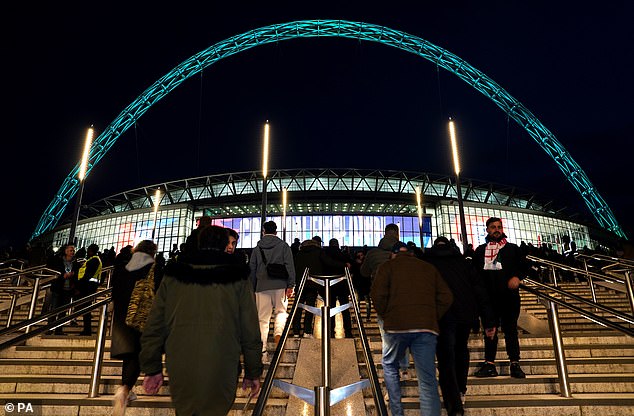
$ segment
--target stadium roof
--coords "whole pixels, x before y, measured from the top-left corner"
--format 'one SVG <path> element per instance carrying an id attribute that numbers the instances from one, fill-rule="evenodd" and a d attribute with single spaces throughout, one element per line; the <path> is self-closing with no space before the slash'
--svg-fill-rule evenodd
<path id="1" fill-rule="evenodd" d="M 281 194 L 283 188 L 287 189 L 289 197 L 287 212 L 291 214 L 340 213 L 416 213 L 415 198 L 416 187 L 422 187 L 426 203 L 457 198 L 455 177 L 422 173 L 379 170 L 344 169 L 318 169 L 275 170 L 267 177 L 267 211 L 271 214 L 282 211 L 281 197 L 276 198 L 276 193 Z M 122 192 L 82 206 L 80 217 L 88 218 L 153 207 L 152 199 L 157 188 L 161 189 L 161 207 L 175 204 L 189 204 L 201 209 L 206 208 L 211 215 L 223 217 L 259 215 L 261 210 L 262 174 L 258 171 L 220 174 L 170 181 Z M 464 201 L 530 210 L 556 216 L 562 215 L 566 207 L 556 207 L 553 201 L 539 199 L 535 193 L 511 187 L 461 177 L 461 186 Z"/>

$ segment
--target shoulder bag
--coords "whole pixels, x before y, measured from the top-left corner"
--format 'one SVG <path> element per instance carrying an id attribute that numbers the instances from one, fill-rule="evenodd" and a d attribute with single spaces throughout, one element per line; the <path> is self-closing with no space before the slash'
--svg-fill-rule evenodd
<path id="1" fill-rule="evenodd" d="M 269 278 L 272 279 L 283 280 L 287 280 L 289 276 L 288 272 L 284 264 L 274 263 L 268 263 L 265 255 L 263 249 L 259 247 L 267 272 Z"/>

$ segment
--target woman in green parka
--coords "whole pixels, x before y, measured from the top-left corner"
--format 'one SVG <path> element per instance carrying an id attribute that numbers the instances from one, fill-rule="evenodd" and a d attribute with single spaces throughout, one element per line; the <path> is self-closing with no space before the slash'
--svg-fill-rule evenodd
<path id="1" fill-rule="evenodd" d="M 208 226 L 201 229 L 199 236 L 199 249 L 186 255 L 182 253 L 177 262 L 166 265 L 163 278 L 141 339 L 141 369 L 145 376 L 143 386 L 148 394 L 156 394 L 163 382 L 162 354 L 165 353 L 166 370 L 170 380 L 169 389 L 176 412 L 179 416 L 207 416 L 226 415 L 230 410 L 235 399 L 238 378 L 241 370 L 240 357 L 242 353 L 244 362 L 244 376 L 243 389 L 250 387 L 250 395 L 256 395 L 260 387 L 260 379 L 263 369 L 261 358 L 262 344 L 260 338 L 258 319 L 252 287 L 248 280 L 249 268 L 239 256 L 233 256 L 224 252 L 228 239 L 227 229 L 216 226 Z"/>

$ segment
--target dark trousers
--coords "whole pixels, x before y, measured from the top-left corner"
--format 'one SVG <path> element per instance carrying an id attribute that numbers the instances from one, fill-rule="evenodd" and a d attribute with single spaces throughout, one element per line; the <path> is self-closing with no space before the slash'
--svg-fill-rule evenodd
<path id="1" fill-rule="evenodd" d="M 520 360 L 520 350 L 518 336 L 517 319 L 518 321 L 520 310 L 520 298 L 519 291 L 514 291 L 508 290 L 491 298 L 495 315 L 504 334 L 507 355 L 511 362 Z M 485 356 L 485 360 L 491 362 L 495 361 L 497 353 L 498 338 L 497 333 L 492 340 L 484 335 Z"/>
<path id="2" fill-rule="evenodd" d="M 472 323 L 462 323 L 454 321 L 445 321 L 441 320 L 436 352 L 438 365 L 439 383 L 442 394 L 444 407 L 445 407 L 449 416 L 464 408 L 461 401 L 460 393 L 466 393 L 467 387 L 467 381 L 470 359 L 469 355 L 468 342 L 469 337 L 472 327 Z"/>
<path id="3" fill-rule="evenodd" d="M 50 310 L 53 310 L 62 306 L 70 304 L 72 298 L 71 291 L 59 290 L 60 291 L 51 291 L 50 306 Z M 63 318 L 67 314 L 67 310 L 63 312 L 49 317 L 48 322 L 50 324 L 59 319 Z M 58 327 L 55 331 L 58 333 L 62 333 L 62 327 Z"/>
<path id="4" fill-rule="evenodd" d="M 313 314 L 300 308 L 297 308 L 292 323 L 293 335 L 299 335 L 301 330 L 302 322 L 302 312 L 304 315 L 303 319 L 304 327 L 304 334 L 313 334 Z M 295 301 L 310 306 L 315 306 L 318 293 L 317 287 L 312 286 L 311 282 L 307 282 L 299 300 Z"/>
<path id="5" fill-rule="evenodd" d="M 140 363 L 139 358 L 137 353 L 129 353 L 122 357 L 123 361 L 122 368 L 122 385 L 126 386 L 131 390 L 135 385 L 141 372 Z"/>
<path id="6" fill-rule="evenodd" d="M 344 291 L 339 288 L 336 292 L 331 294 L 331 303 L 330 307 L 333 308 L 336 306 L 336 302 L 339 301 L 339 304 L 342 305 L 349 303 L 349 290 L 346 286 Z M 342 317 L 344 330 L 346 338 L 352 338 L 352 325 L 350 309 L 349 308 L 341 311 Z M 335 315 L 331 319 L 331 337 L 335 337 Z M 345 281 L 337 284 L 341 285 L 345 284 Z"/>
<path id="7" fill-rule="evenodd" d="M 98 282 L 82 282 L 79 288 L 80 293 L 79 298 L 82 298 L 90 295 L 96 293 L 98 288 L 99 284 Z M 92 334 L 92 313 L 89 312 L 83 315 L 83 334 Z M 84 308 L 90 305 L 91 302 L 79 306 L 80 308 Z"/>

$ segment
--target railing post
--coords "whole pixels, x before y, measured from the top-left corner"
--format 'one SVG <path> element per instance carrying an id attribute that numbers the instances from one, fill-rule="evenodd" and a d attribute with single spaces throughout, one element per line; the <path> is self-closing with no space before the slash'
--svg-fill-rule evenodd
<path id="1" fill-rule="evenodd" d="M 553 285 L 556 287 L 558 287 L 557 276 L 556 270 L 554 265 L 551 265 L 551 269 L 552 273 L 551 274 L 553 282 Z"/>
<path id="2" fill-rule="evenodd" d="M 12 320 L 19 295 L 17 291 L 12 295 L 7 319 L 6 328 L 10 328 Z M 15 284 L 16 287 L 19 287 L 21 283 L 21 275 L 18 275 Z"/>
<path id="3" fill-rule="evenodd" d="M 106 327 L 108 322 L 108 302 L 101 307 L 98 327 L 97 332 L 97 336 L 93 358 L 93 363 L 91 377 L 91 381 L 89 393 L 89 398 L 93 398 L 98 397 L 98 393 L 103 362 L 103 356 L 105 348 Z M 112 271 L 110 271 L 107 276 L 106 283 L 106 289 L 110 289 L 111 275 Z"/>
<path id="4" fill-rule="evenodd" d="M 35 313 L 36 304 L 38 295 L 39 293 L 40 281 L 40 277 L 35 277 L 32 296 L 29 310 L 28 319 L 32 319 Z M 25 333 L 31 332 L 30 331 L 30 329 L 31 325 L 30 325 L 25 328 Z"/>
<path id="5" fill-rule="evenodd" d="M 316 388 L 315 415 L 322 416 L 330 416 L 330 384 L 331 380 L 330 353 L 330 338 L 331 330 L 330 307 L 330 278 L 324 278 L 324 293 L 325 295 L 324 304 L 321 309 L 322 313 L 321 319 L 322 339 L 322 386 Z"/>
<path id="6" fill-rule="evenodd" d="M 591 293 L 593 301 L 594 302 L 596 303 L 597 301 L 595 288 L 592 277 L 588 270 L 587 261 L 586 259 L 583 259 L 585 272 L 586 272 L 586 277 L 588 281 L 589 286 L 591 290 Z"/>
<path id="7" fill-rule="evenodd" d="M 634 291 L 631 277 L 631 273 L 628 269 L 628 271 L 625 271 L 625 282 L 627 293 L 628 298 L 632 312 L 633 316 L 634 314 Z"/>
<path id="8" fill-rule="evenodd" d="M 553 341 L 554 350 L 561 395 L 564 397 L 571 397 L 570 386 L 567 369 L 563 342 L 561 332 L 558 310 L 558 305 L 552 301 L 548 301 L 548 312 L 549 324 Z"/>

